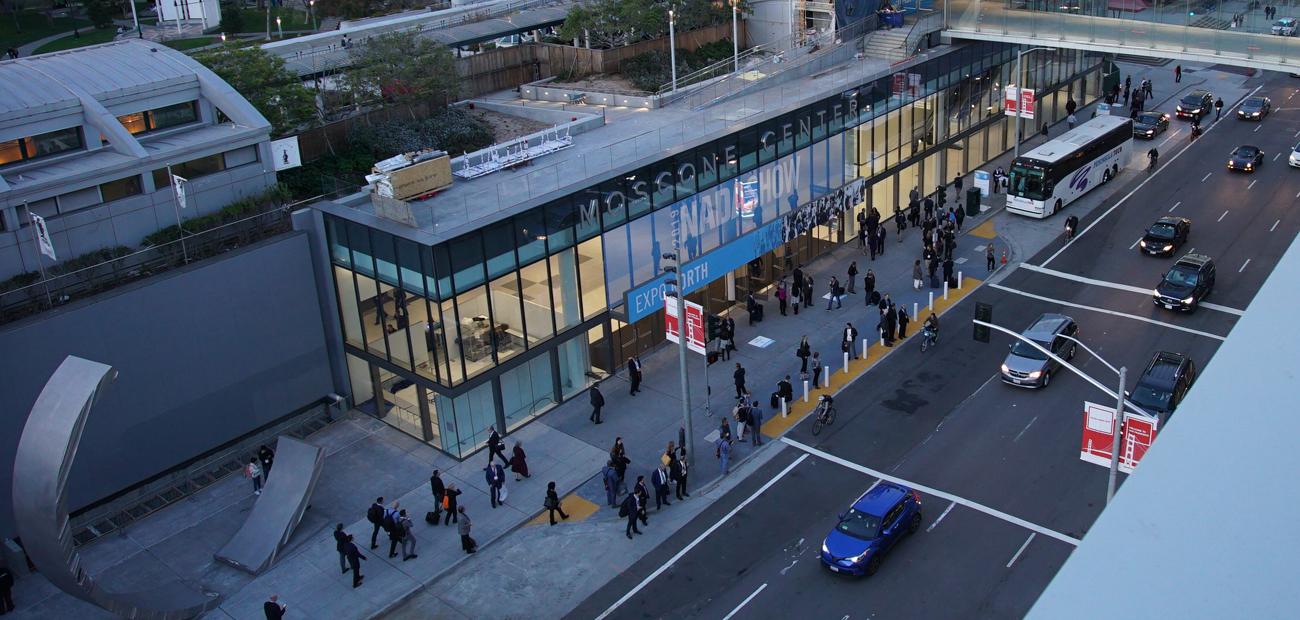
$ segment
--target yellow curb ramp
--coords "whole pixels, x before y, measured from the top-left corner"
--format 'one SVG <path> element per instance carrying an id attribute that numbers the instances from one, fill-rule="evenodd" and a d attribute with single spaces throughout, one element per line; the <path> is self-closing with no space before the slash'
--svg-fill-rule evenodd
<path id="1" fill-rule="evenodd" d="M 575 492 L 561 498 L 560 505 L 564 512 L 569 515 L 569 519 L 561 520 L 557 513 L 557 525 L 563 523 L 571 523 L 584 521 L 589 518 L 599 510 L 599 506 L 592 502 L 580 496 Z M 544 508 L 541 513 L 526 523 L 524 527 L 543 525 L 549 526 L 549 512 Z"/>
<path id="2" fill-rule="evenodd" d="M 842 354 L 836 349 L 827 359 L 837 366 L 831 375 L 829 388 L 810 388 L 808 403 L 802 401 L 802 383 L 794 385 L 796 397 L 787 417 L 782 417 L 778 409 L 762 426 L 763 435 L 777 439 L 814 410 L 818 394 L 835 394 L 874 366 L 890 352 L 904 347 L 920 329 L 926 311 L 922 309 L 921 316 L 915 317 L 909 325 L 912 330 L 906 338 L 896 340 L 894 347 L 883 347 L 878 339 L 869 347 L 864 358 L 850 360 L 849 372 L 845 373 L 839 365 L 843 361 Z M 941 295 L 936 295 L 934 313 L 941 315 L 961 301 L 965 297 L 978 288 L 983 281 L 965 276 L 962 289 L 950 291 L 948 300 L 944 300 Z M 944 333 L 952 333 L 951 328 Z"/>
<path id="3" fill-rule="evenodd" d="M 994 239 L 997 235 L 994 225 L 993 219 L 990 219 L 968 232 L 971 235 L 987 239 Z"/>

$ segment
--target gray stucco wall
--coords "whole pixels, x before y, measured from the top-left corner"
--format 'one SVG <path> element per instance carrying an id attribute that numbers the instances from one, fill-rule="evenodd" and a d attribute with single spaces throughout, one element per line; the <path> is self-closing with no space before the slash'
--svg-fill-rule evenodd
<path id="1" fill-rule="evenodd" d="M 74 511 L 310 404 L 333 390 L 307 234 L 296 232 L 35 317 L 0 330 L 0 499 L 0 536 L 13 536 L 10 501 L 13 456 L 26 416 L 46 380 L 66 355 L 72 354 L 112 365 L 120 374 L 91 413 L 71 474 L 69 510 Z"/>

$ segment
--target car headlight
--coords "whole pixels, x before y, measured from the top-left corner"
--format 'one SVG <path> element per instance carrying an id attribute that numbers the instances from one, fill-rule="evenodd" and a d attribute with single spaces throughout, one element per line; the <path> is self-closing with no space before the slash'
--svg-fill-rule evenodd
<path id="1" fill-rule="evenodd" d="M 830 551 L 828 547 L 824 541 L 822 547 L 822 552 L 827 555 L 830 555 Z"/>
<path id="2" fill-rule="evenodd" d="M 1149 136 L 1153 136 L 1154 134 L 1154 130 L 1152 129 L 1150 129 L 1146 131 L 1146 135 Z"/>
<path id="3" fill-rule="evenodd" d="M 1004 363 L 1001 366 L 1001 372 L 1004 373 L 1009 373 L 1010 371 L 1009 367 Z"/>
<path id="4" fill-rule="evenodd" d="M 1182 298 L 1182 303 L 1186 304 L 1190 304 L 1194 302 L 1194 296 L 1189 296 L 1183 299 Z"/>
<path id="5" fill-rule="evenodd" d="M 855 563 L 860 563 L 868 557 L 872 550 L 873 549 L 869 548 L 863 552 L 859 555 L 848 558 L 851 562 Z"/>
<path id="6" fill-rule="evenodd" d="M 1253 168 L 1253 163 L 1247 163 L 1246 165 L 1245 163 L 1245 168 L 1248 169 L 1248 170 Z"/>
<path id="7" fill-rule="evenodd" d="M 1163 250 L 1161 251 L 1169 251 L 1173 250 L 1173 244 L 1167 244 L 1163 246 Z"/>
<path id="8" fill-rule="evenodd" d="M 1040 371 L 1036 370 L 1029 373 L 1028 376 L 1029 378 L 1034 379 L 1041 377 L 1042 373 L 1042 371 Z"/>
<path id="9" fill-rule="evenodd" d="M 1184 111 L 1183 107 L 1181 105 L 1177 105 L 1179 106 L 1176 106 L 1176 110 L 1180 112 Z"/>
<path id="10" fill-rule="evenodd" d="M 1260 112 L 1255 112 L 1251 113 L 1251 116 L 1256 117 L 1260 115 Z"/>
<path id="11" fill-rule="evenodd" d="M 1140 247 L 1145 248 L 1147 247 L 1147 243 L 1145 240 L 1141 240 L 1139 243 Z"/>
<path id="12" fill-rule="evenodd" d="M 1161 296 L 1158 290 L 1153 288 L 1152 293 L 1154 298 L 1159 299 Z"/>

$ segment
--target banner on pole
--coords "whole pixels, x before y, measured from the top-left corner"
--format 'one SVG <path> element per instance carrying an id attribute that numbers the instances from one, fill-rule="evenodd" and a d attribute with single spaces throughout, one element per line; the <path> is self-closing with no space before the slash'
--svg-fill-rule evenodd
<path id="1" fill-rule="evenodd" d="M 704 312 L 701 305 L 685 301 L 687 345 L 688 350 L 701 354 L 706 354 L 705 341 Z M 666 339 L 671 342 L 677 343 L 679 330 L 678 324 L 677 307 L 675 298 L 670 297 L 665 300 L 665 319 Z"/>
<path id="2" fill-rule="evenodd" d="M 44 218 L 34 213 L 29 213 L 34 227 L 39 247 L 41 253 L 47 256 L 52 260 L 57 260 L 56 252 Z"/>
<path id="3" fill-rule="evenodd" d="M 1083 434 L 1080 455 L 1081 460 L 1109 468 L 1116 416 L 1114 408 L 1085 401 L 1083 420 Z M 1125 411 L 1120 430 L 1120 455 L 1118 467 L 1121 472 L 1132 473 L 1154 441 L 1158 430 L 1158 421 L 1133 412 Z"/>
<path id="4" fill-rule="evenodd" d="M 181 209 L 185 209 L 187 206 L 187 185 L 188 181 L 185 178 L 172 174 L 172 181 L 174 188 L 177 202 Z"/>
<path id="5" fill-rule="evenodd" d="M 1031 120 L 1035 118 L 1035 112 L 1036 102 L 1034 89 L 1024 88 L 1020 89 L 1020 97 L 1018 103 L 1016 95 L 1017 88 L 1014 86 L 1006 86 L 1004 92 L 1004 115 L 1011 116 L 1016 116 L 1018 112 L 1020 117 Z"/>

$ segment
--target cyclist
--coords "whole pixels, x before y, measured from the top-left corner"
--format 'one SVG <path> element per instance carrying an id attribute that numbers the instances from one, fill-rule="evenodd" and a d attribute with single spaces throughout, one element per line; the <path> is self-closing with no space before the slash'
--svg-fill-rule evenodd
<path id="1" fill-rule="evenodd" d="M 925 320 L 923 326 L 923 337 L 932 345 L 937 342 L 937 336 L 939 329 L 939 322 L 937 316 L 932 312 Z"/>
<path id="2" fill-rule="evenodd" d="M 1067 240 L 1071 240 L 1076 233 L 1078 222 L 1077 216 L 1072 215 L 1067 217 L 1065 223 L 1065 227 Z"/>
<path id="3" fill-rule="evenodd" d="M 1153 148 L 1148 151 L 1147 155 L 1149 160 L 1149 164 L 1148 171 L 1153 171 L 1157 167 L 1159 154 L 1157 149 L 1153 147 Z"/>
<path id="4" fill-rule="evenodd" d="M 1200 136 L 1202 132 L 1199 122 L 1193 121 L 1191 126 L 1190 139 L 1194 140 Z"/>

